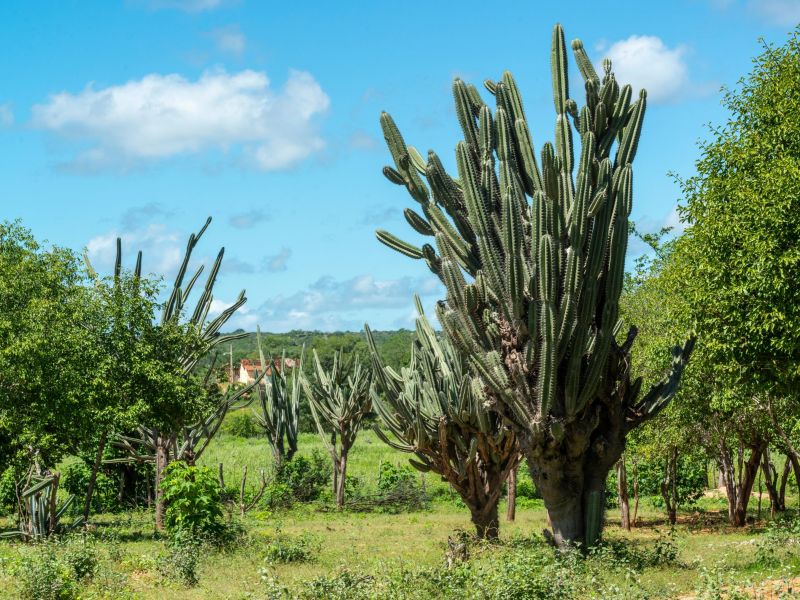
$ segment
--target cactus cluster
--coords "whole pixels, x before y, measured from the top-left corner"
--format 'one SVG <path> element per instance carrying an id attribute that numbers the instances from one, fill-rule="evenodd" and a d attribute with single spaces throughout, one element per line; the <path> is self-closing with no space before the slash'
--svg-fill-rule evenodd
<path id="1" fill-rule="evenodd" d="M 537 155 L 517 84 L 509 72 L 484 85 L 495 101 L 494 111 L 485 103 L 476 87 L 456 79 L 453 86 L 456 114 L 465 138 L 456 145 L 457 177 L 447 174 L 437 153 L 430 151 L 426 159 L 405 142 L 392 118 L 384 112 L 380 123 L 395 165 L 383 168 L 390 182 L 404 186 L 420 208 L 404 210 L 409 226 L 432 241 L 418 247 L 380 229 L 377 239 L 400 253 L 424 261 L 446 287 L 446 299 L 437 305 L 437 315 L 446 333 L 487 387 L 488 405 L 513 425 L 532 475 L 543 494 L 557 544 L 573 542 L 594 543 L 599 535 L 605 477 L 623 450 L 626 433 L 658 412 L 671 398 L 693 346 L 693 338 L 675 352 L 672 369 L 665 380 L 640 399 L 641 380 L 630 379 L 630 351 L 637 331 L 632 327 L 624 341 L 618 340 L 618 317 L 633 194 L 633 168 L 647 102 L 644 89 L 634 101 L 631 86 L 618 84 L 607 59 L 599 75 L 578 39 L 571 46 L 583 80 L 584 106 L 569 97 L 567 50 L 560 24 L 553 31 L 551 57 L 556 143 L 545 142 Z"/>
<path id="2" fill-rule="evenodd" d="M 520 454 L 515 435 L 499 416 L 484 410 L 485 392 L 479 379 L 473 378 L 461 355 L 446 341 L 440 340 L 424 315 L 418 297 L 416 302 L 419 315 L 416 322 L 417 339 L 413 345 L 410 365 L 401 369 L 400 373 L 385 365 L 378 352 L 369 327 L 365 327 L 372 360 L 375 383 L 371 393 L 374 408 L 391 437 L 379 426 L 375 426 L 376 434 L 391 447 L 415 456 L 408 461 L 420 471 L 437 473 L 449 483 L 468 507 L 479 538 L 496 538 L 499 526 L 497 506 L 508 474 L 519 464 Z"/>
<path id="3" fill-rule="evenodd" d="M 343 507 L 345 498 L 345 484 L 348 453 L 354 443 L 363 418 L 371 411 L 370 388 L 372 380 L 372 374 L 369 368 L 361 365 L 357 355 L 346 357 L 343 350 L 335 351 L 331 369 L 327 371 L 321 364 L 317 352 L 313 351 L 313 373 L 311 378 L 301 374 L 300 379 L 302 387 L 320 436 L 327 447 L 331 456 L 333 467 L 333 491 L 338 507 Z"/>
<path id="4" fill-rule="evenodd" d="M 291 460 L 297 450 L 301 388 L 299 380 L 300 366 L 293 368 L 290 385 L 286 375 L 286 358 L 283 354 L 280 365 L 276 365 L 274 361 L 270 361 L 270 374 L 264 384 L 256 386 L 259 402 L 260 412 L 253 411 L 257 422 L 266 433 L 276 464 L 280 465 L 284 460 Z M 261 344 L 261 330 L 257 327 L 257 342 L 261 366 L 266 372 L 267 366 L 265 357 Z M 304 352 L 301 352 L 300 365 L 303 361 Z"/>

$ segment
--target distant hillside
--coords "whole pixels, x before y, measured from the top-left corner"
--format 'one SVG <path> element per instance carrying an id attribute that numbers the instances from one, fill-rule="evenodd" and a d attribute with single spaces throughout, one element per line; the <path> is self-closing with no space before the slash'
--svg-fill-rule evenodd
<path id="1" fill-rule="evenodd" d="M 304 345 L 309 356 L 312 348 L 316 350 L 324 366 L 329 367 L 335 350 L 344 349 L 348 352 L 356 351 L 363 361 L 368 359 L 367 344 L 363 333 L 345 332 L 325 333 L 317 331 L 305 331 L 297 330 L 282 334 L 261 333 L 262 348 L 266 356 L 279 357 L 285 352 L 287 357 L 298 358 Z M 402 329 L 394 331 L 372 331 L 379 351 L 385 362 L 396 369 L 410 361 L 411 344 L 416 339 L 416 332 Z M 230 360 L 230 352 L 235 366 L 243 358 L 258 359 L 258 351 L 255 332 L 251 332 L 245 337 L 217 347 L 217 365 L 221 366 Z M 214 355 L 205 358 L 201 365 L 208 366 Z"/>

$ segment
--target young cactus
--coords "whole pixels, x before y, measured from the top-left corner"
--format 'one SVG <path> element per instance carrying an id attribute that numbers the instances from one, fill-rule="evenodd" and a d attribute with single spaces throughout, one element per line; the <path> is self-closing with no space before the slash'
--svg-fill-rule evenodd
<path id="1" fill-rule="evenodd" d="M 515 435 L 499 416 L 485 411 L 481 404 L 486 400 L 482 385 L 472 376 L 460 355 L 448 342 L 439 340 L 423 312 L 418 298 L 416 298 L 418 317 L 416 323 L 417 338 L 412 348 L 411 364 L 399 373 L 382 362 L 369 327 L 365 327 L 371 355 L 376 386 L 372 390 L 373 405 L 388 433 L 376 424 L 375 431 L 384 442 L 394 448 L 415 455 L 408 462 L 422 472 L 432 471 L 447 481 L 468 507 L 479 538 L 495 539 L 499 532 L 498 505 L 508 473 L 518 465 L 521 456 Z"/>
<path id="2" fill-rule="evenodd" d="M 297 445 L 299 426 L 299 410 L 301 387 L 299 377 L 304 355 L 303 349 L 299 364 L 292 369 L 291 385 L 286 375 L 287 361 L 284 353 L 279 366 L 270 360 L 270 374 L 261 385 L 256 386 L 260 411 L 253 411 L 258 424 L 266 432 L 268 441 L 272 450 L 275 464 L 279 466 L 286 460 L 291 460 L 297 450 Z M 260 328 L 257 327 L 257 342 L 261 368 L 267 370 L 267 365 L 261 343 Z"/>
<path id="3" fill-rule="evenodd" d="M 446 298 L 437 305 L 437 315 L 445 333 L 486 386 L 487 404 L 511 423 L 548 509 L 555 543 L 594 545 L 599 535 L 605 477 L 623 452 L 626 433 L 657 413 L 671 398 L 694 345 L 693 337 L 677 351 L 668 379 L 639 400 L 640 380 L 630 381 L 630 351 L 637 331 L 633 327 L 623 342 L 616 338 L 633 190 L 633 167 L 647 102 L 644 89 L 633 103 L 631 85 L 619 85 L 607 60 L 601 77 L 597 74 L 580 41 L 571 44 L 584 83 L 585 103 L 581 108 L 569 95 L 567 48 L 560 24 L 553 31 L 551 59 L 555 113 L 555 144 L 545 143 L 537 156 L 517 84 L 509 72 L 485 85 L 496 101 L 493 112 L 474 87 L 456 78 L 453 86 L 456 114 L 465 138 L 456 145 L 457 178 L 447 174 L 438 155 L 431 150 L 426 161 L 405 141 L 389 114 L 380 115 L 383 132 L 395 164 L 383 170 L 389 181 L 405 187 L 422 211 L 407 219 L 417 233 L 432 239 L 420 248 L 384 231 L 377 231 L 378 240 L 409 257 L 423 260 L 446 287 Z"/>
<path id="4" fill-rule="evenodd" d="M 313 350 L 314 370 L 312 378 L 300 374 L 300 380 L 320 436 L 330 452 L 333 466 L 333 490 L 337 505 L 340 509 L 344 505 L 345 495 L 345 484 L 348 455 L 360 428 L 363 417 L 371 411 L 371 404 L 369 391 L 372 377 L 370 369 L 361 365 L 357 356 L 346 358 L 342 350 L 335 352 L 332 366 L 329 372 L 320 363 L 317 353 Z"/>

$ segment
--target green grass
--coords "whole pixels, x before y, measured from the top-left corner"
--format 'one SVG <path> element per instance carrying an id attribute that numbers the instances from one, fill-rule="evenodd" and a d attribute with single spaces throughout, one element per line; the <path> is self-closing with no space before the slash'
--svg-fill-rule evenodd
<path id="1" fill-rule="evenodd" d="M 459 579 L 463 572 L 443 570 L 447 538 L 457 529 L 471 530 L 467 510 L 443 495 L 426 511 L 396 514 L 338 512 L 315 505 L 301 505 L 287 511 L 252 511 L 240 522 L 247 532 L 242 542 L 225 551 L 203 549 L 199 565 L 199 584 L 189 588 L 167 575 L 170 560 L 167 545 L 154 533 L 152 514 L 144 511 L 96 516 L 94 529 L 87 534 L 100 561 L 95 578 L 80 584 L 81 598 L 218 599 L 268 598 L 263 573 L 294 592 L 308 588 L 308 581 L 325 576 L 329 584 L 342 569 L 373 576 L 379 581 L 409 577 L 405 590 L 431 584 L 431 576 Z M 725 499 L 710 494 L 692 511 L 682 513 L 675 534 L 677 561 L 641 563 L 641 557 L 654 556 L 668 532 L 663 513 L 645 500 L 640 507 L 640 526 L 629 533 L 618 528 L 616 510 L 609 510 L 605 539 L 620 549 L 572 566 L 561 563 L 555 553 L 538 542 L 530 544 L 547 524 L 540 502 L 523 503 L 514 523 L 502 522 L 499 547 L 473 547 L 468 572 L 488 583 L 505 567 L 524 581 L 543 577 L 542 570 L 561 565 L 555 573 L 577 583 L 576 598 L 678 598 L 702 586 L 707 573 L 723 573 L 727 582 L 741 583 L 800 575 L 800 542 L 790 540 L 774 562 L 763 561 L 763 549 L 780 544 L 763 531 L 764 522 L 737 531 L 725 524 Z M 228 484 L 238 482 L 244 465 L 251 471 L 270 467 L 271 455 L 264 439 L 244 439 L 223 435 L 209 447 L 201 462 L 214 468 L 222 462 Z M 349 474 L 362 478 L 366 489 L 374 488 L 380 460 L 403 464 L 405 456 L 383 445 L 371 431 L 362 432 L 351 455 Z M 0 598 L 18 598 L 24 557 L 39 557 L 40 549 L 33 545 L 0 542 Z M 300 544 L 311 553 L 311 561 L 265 563 L 276 539 L 287 545 Z M 301 454 L 326 450 L 316 435 L 305 434 L 300 439 Z M 446 486 L 430 474 L 425 476 L 427 490 L 443 490 Z M 55 555 L 67 557 L 71 546 L 57 545 Z M 438 597 L 449 597 L 437 588 Z"/>

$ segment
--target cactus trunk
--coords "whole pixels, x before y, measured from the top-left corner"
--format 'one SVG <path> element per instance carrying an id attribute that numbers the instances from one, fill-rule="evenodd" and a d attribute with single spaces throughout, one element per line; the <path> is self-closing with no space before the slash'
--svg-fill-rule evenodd
<path id="1" fill-rule="evenodd" d="M 499 536 L 498 500 L 494 500 L 491 504 L 481 508 L 471 509 L 471 520 L 476 529 L 476 538 L 483 540 L 496 540 Z"/>

